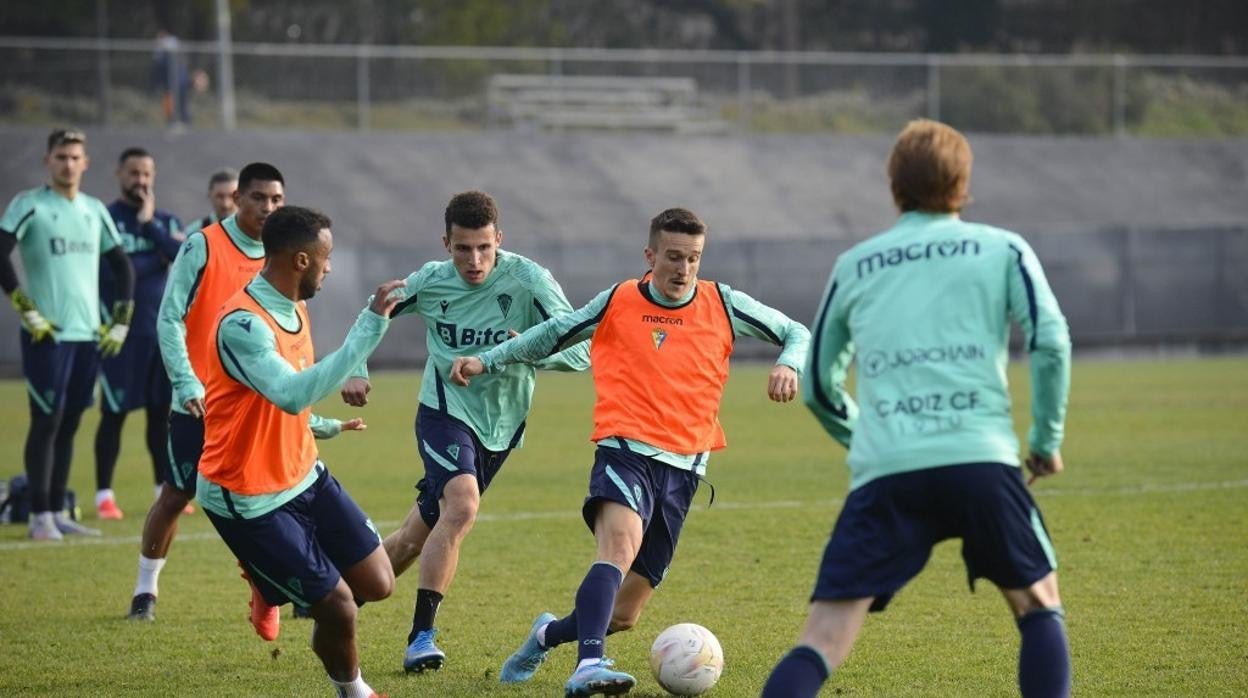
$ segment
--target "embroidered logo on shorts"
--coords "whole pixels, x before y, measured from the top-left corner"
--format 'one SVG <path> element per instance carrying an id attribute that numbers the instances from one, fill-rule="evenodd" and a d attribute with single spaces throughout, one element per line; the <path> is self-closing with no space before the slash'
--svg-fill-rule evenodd
<path id="1" fill-rule="evenodd" d="M 512 304 L 512 297 L 507 294 L 499 294 L 496 299 L 501 312 L 504 318 L 506 318 Z"/>
<path id="2" fill-rule="evenodd" d="M 446 451 L 451 458 L 457 461 L 460 453 L 460 444 L 452 444 L 447 447 Z"/>
<path id="3" fill-rule="evenodd" d="M 638 503 L 639 507 L 643 498 L 643 493 L 642 489 L 639 484 L 633 483 L 633 490 L 634 500 Z"/>
<path id="4" fill-rule="evenodd" d="M 652 330 L 652 340 L 657 351 L 662 345 L 665 341 L 668 335 L 666 331 L 661 329 L 655 328 L 657 329 Z"/>

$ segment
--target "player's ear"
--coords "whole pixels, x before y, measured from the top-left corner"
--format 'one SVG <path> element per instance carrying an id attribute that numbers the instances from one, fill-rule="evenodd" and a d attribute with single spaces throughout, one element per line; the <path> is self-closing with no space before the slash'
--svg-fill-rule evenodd
<path id="1" fill-rule="evenodd" d="M 310 256 L 308 252 L 303 250 L 301 250 L 294 253 L 293 260 L 294 269 L 301 272 L 307 270 L 310 265 Z"/>
<path id="2" fill-rule="evenodd" d="M 644 256 L 648 266 L 652 271 L 654 267 L 656 260 L 656 255 L 654 251 L 648 246 L 644 249 Z"/>
<path id="3" fill-rule="evenodd" d="M 503 234 L 501 229 L 496 229 L 496 239 L 495 241 L 497 246 L 501 246 L 503 241 Z"/>

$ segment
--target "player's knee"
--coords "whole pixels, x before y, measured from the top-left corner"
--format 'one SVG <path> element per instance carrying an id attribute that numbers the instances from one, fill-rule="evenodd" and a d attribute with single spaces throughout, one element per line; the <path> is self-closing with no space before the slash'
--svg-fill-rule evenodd
<path id="1" fill-rule="evenodd" d="M 340 624 L 353 622 L 357 614 L 358 608 L 354 598 L 352 590 L 343 584 L 339 584 L 324 597 L 313 605 L 312 609 L 314 618 L 318 620 Z"/>
<path id="2" fill-rule="evenodd" d="M 439 520 L 439 525 L 448 527 L 454 531 L 465 533 L 474 525 L 479 507 L 479 498 L 475 496 L 460 495 L 460 496 L 448 496 L 443 499 Z"/>
<path id="3" fill-rule="evenodd" d="M 166 513 L 171 513 L 180 514 L 190 501 L 190 495 L 167 483 L 162 489 L 157 499 L 158 506 Z"/>
<path id="4" fill-rule="evenodd" d="M 393 593 L 395 578 L 392 570 L 388 567 L 383 570 L 379 570 L 368 578 L 359 590 L 352 590 L 358 598 L 364 601 L 374 602 L 386 599 Z"/>
<path id="5" fill-rule="evenodd" d="M 1058 589 L 1056 573 L 1052 572 L 1030 586 L 1022 589 L 1001 590 L 1005 597 L 1015 617 L 1021 617 L 1031 612 L 1044 609 L 1061 607 L 1061 601 Z"/>

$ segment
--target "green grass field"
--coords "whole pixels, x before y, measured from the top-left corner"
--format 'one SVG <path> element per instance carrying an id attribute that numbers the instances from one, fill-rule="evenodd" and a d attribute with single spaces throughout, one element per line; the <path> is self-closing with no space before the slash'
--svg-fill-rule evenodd
<path id="1" fill-rule="evenodd" d="M 1248 359 L 1076 362 L 1064 456 L 1069 471 L 1035 489 L 1057 548 L 1079 695 L 1248 695 Z M 330 685 L 308 645 L 310 622 L 285 617 L 281 640 L 269 645 L 254 635 L 246 619 L 247 588 L 203 514 L 185 517 L 162 578 L 157 623 L 137 624 L 124 620 L 134 581 L 139 533 L 151 496 L 150 467 L 142 447 L 141 413 L 128 426 L 116 486 L 127 519 L 103 524 L 104 539 L 59 545 L 27 543 L 23 526 L 0 527 L 0 695 L 330 695 Z M 640 679 L 633 696 L 663 696 L 647 669 L 648 647 L 659 631 L 676 622 L 695 621 L 713 629 L 725 647 L 726 671 L 713 696 L 756 696 L 774 662 L 796 639 L 822 548 L 847 487 L 844 455 L 800 404 L 776 405 L 765 400 L 763 366 L 736 365 L 722 411 L 730 446 L 711 460 L 709 476 L 718 493 L 713 508 L 700 492 L 671 571 L 635 631 L 609 638 L 607 653 Z M 525 448 L 516 452 L 488 492 L 438 622 L 449 663 L 436 675 L 404 676 L 400 662 L 417 583 L 414 571 L 399 579 L 394 597 L 361 610 L 359 634 L 364 678 L 392 696 L 559 695 L 576 656 L 572 647 L 560 648 L 529 686 L 498 685 L 496 671 L 542 609 L 564 614 L 593 555 L 593 540 L 578 516 L 593 452 L 588 437 L 592 389 L 588 375 L 543 374 Z M 824 690 L 827 695 L 1014 695 L 1017 632 L 998 594 L 985 584 L 968 594 L 956 542 L 940 544 L 926 570 L 866 627 L 851 657 Z M 418 374 L 378 374 L 365 416 L 370 430 L 322 443 L 322 457 L 386 534 L 409 508 L 420 469 L 411 433 Z M 7 446 L 0 477 L 19 472 L 27 417 L 21 383 L 0 383 L 0 435 Z M 83 421 L 71 485 L 88 505 L 94 487 L 91 450 L 94 416 Z M 1026 423 L 1026 370 L 1013 370 L 1020 427 Z M 351 414 L 335 397 L 322 405 L 322 415 Z"/>

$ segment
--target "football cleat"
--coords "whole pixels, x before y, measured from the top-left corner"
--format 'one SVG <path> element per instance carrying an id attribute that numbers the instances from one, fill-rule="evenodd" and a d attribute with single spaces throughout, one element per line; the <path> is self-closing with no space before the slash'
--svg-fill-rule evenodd
<path id="1" fill-rule="evenodd" d="M 155 621 L 155 607 L 157 599 L 155 595 L 148 593 L 142 593 L 134 596 L 131 605 L 127 618 L 133 621 Z"/>
<path id="2" fill-rule="evenodd" d="M 546 612 L 541 614 L 536 618 L 526 639 L 520 648 L 505 661 L 500 671 L 500 681 L 504 683 L 515 683 L 529 680 L 546 660 L 549 650 L 542 647 L 538 640 L 538 632 L 542 627 L 557 619 L 552 613 Z"/>
<path id="3" fill-rule="evenodd" d="M 409 673 L 421 673 L 427 670 L 436 671 L 440 669 L 445 662 L 446 656 L 433 642 L 438 630 L 430 629 L 419 632 L 406 649 L 403 662 L 404 670 Z"/>
<path id="4" fill-rule="evenodd" d="M 250 621 L 257 634 L 263 639 L 270 642 L 276 640 L 280 632 L 280 611 L 278 607 L 269 605 L 253 582 L 240 560 L 239 566 L 242 571 L 241 577 L 248 582 L 251 589 L 251 597 L 249 601 L 250 611 L 249 615 Z"/>
<path id="5" fill-rule="evenodd" d="M 124 513 L 117 505 L 115 499 L 110 497 L 99 503 L 96 508 L 97 512 L 97 518 L 100 520 L 122 520 L 124 517 Z"/>
<path id="6" fill-rule="evenodd" d="M 54 524 L 56 528 L 61 534 L 66 535 L 99 536 L 103 535 L 99 529 L 87 527 L 75 521 L 63 512 L 59 512 L 54 515 Z"/>
<path id="7" fill-rule="evenodd" d="M 629 692 L 636 682 L 633 676 L 613 669 L 614 662 L 606 657 L 594 663 L 585 665 L 574 672 L 565 684 L 565 697 L 601 695 L 621 695 Z"/>
<path id="8" fill-rule="evenodd" d="M 57 526 L 53 518 L 50 513 L 31 514 L 30 519 L 29 535 L 30 539 L 37 541 L 63 541 L 64 536 Z"/>

